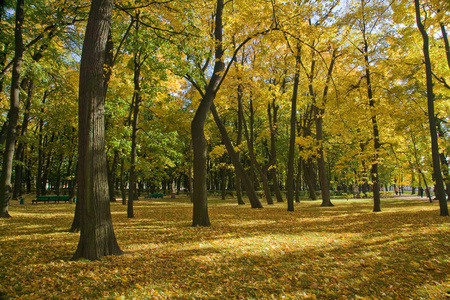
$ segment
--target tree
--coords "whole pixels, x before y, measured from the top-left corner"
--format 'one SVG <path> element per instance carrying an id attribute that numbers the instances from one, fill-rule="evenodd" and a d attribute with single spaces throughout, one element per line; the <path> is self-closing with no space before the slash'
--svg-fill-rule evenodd
<path id="1" fill-rule="evenodd" d="M 220 86 L 225 68 L 223 57 L 224 52 L 222 43 L 223 29 L 223 19 L 224 0 L 217 0 L 214 35 L 216 43 L 215 50 L 215 61 L 213 73 L 208 84 L 204 95 L 191 123 L 191 133 L 193 144 L 194 179 L 193 182 L 193 219 L 192 226 L 210 226 L 210 222 L 208 213 L 207 204 L 206 172 L 207 146 L 204 131 L 204 126 L 208 112 L 209 112 L 214 99 Z"/>
<path id="2" fill-rule="evenodd" d="M 435 189 L 436 198 L 438 199 L 440 207 L 440 216 L 449 216 L 449 213 L 446 199 L 443 179 L 440 166 L 440 162 L 438 141 L 437 128 L 434 105 L 435 96 L 433 92 L 433 86 L 431 62 L 429 51 L 429 38 L 421 18 L 421 9 L 419 0 L 414 0 L 417 26 L 422 36 L 423 42 L 423 52 L 425 63 L 426 81 L 427 93 L 428 115 L 431 143 L 433 170 L 433 176 L 436 184 Z"/>
<path id="3" fill-rule="evenodd" d="M 240 163 L 239 156 L 236 152 L 232 144 L 225 127 L 222 122 L 213 103 L 211 107 L 211 111 L 215 120 L 216 124 L 220 131 L 222 136 L 222 140 L 226 147 L 231 160 L 233 164 L 238 177 L 244 186 L 247 192 L 252 208 L 262 208 L 262 205 L 259 200 L 254 189 L 254 187 L 251 182 L 249 177 Z"/>
<path id="4" fill-rule="evenodd" d="M 336 58 L 337 49 L 331 49 L 331 59 L 327 72 L 325 85 L 323 89 L 322 98 L 320 102 L 314 88 L 313 82 L 316 75 L 316 70 L 315 50 L 313 51 L 310 72 L 308 72 L 309 88 L 309 93 L 313 103 L 313 111 L 316 128 L 316 136 L 318 144 L 318 156 L 317 158 L 322 198 L 322 202 L 321 206 L 333 206 L 330 199 L 329 186 L 329 181 L 325 163 L 324 150 L 323 144 L 324 140 L 323 135 L 323 116 L 325 112 L 325 107 L 327 99 L 328 91 Z"/>
<path id="5" fill-rule="evenodd" d="M 79 99 L 79 147 L 78 186 L 77 202 L 79 201 L 81 214 L 80 219 L 80 241 L 72 259 L 85 258 L 91 260 L 96 260 L 108 255 L 119 255 L 123 253 L 117 243 L 113 228 L 111 216 L 108 189 L 107 169 L 104 139 L 104 104 L 105 96 L 103 88 L 104 65 L 106 56 L 106 45 L 111 19 L 113 4 L 113 0 L 92 0 L 83 46 L 80 68 Z"/>
<path id="6" fill-rule="evenodd" d="M 23 45 L 23 38 L 24 4 L 24 0 L 17 0 L 15 26 L 15 54 L 12 73 L 12 77 L 10 99 L 10 108 L 8 113 L 7 130 L 7 135 L 5 148 L 3 156 L 2 167 L 2 172 L 0 178 L 0 218 L 9 218 L 10 216 L 8 209 L 11 189 L 11 180 L 13 159 L 18 130 L 17 126 L 19 115 L 19 100 L 20 88 L 21 70 L 23 59 L 24 46 Z"/>
<path id="7" fill-rule="evenodd" d="M 300 65 L 301 55 L 300 44 L 298 43 L 295 49 L 295 66 L 294 83 L 291 101 L 291 111 L 290 128 L 289 151 L 288 161 L 287 182 L 287 195 L 288 211 L 294 211 L 294 166 L 295 168 L 294 162 L 296 130 L 297 122 L 297 100 L 299 92 L 298 92 L 300 77 Z"/>

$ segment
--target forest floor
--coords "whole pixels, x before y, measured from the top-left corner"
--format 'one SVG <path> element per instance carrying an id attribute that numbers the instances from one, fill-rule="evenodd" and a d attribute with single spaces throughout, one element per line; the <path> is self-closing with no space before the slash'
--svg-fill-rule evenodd
<path id="1" fill-rule="evenodd" d="M 128 220 L 125 206 L 118 202 L 111 205 L 114 227 L 118 242 L 126 255 L 107 257 L 99 261 L 69 260 L 77 247 L 79 233 L 67 233 L 73 218 L 74 204 L 52 204 L 14 205 L 10 207 L 11 219 L 0 219 L 0 299 L 450 299 L 450 217 L 439 217 L 439 205 L 419 198 L 400 197 L 382 200 L 382 212 L 373 213 L 371 200 L 333 200 L 335 207 L 320 207 L 320 201 L 304 201 L 296 204 L 294 212 L 287 212 L 287 203 L 279 203 L 259 209 L 251 209 L 249 204 L 240 206 L 231 198 L 224 201 L 212 197 L 209 202 L 209 214 L 212 227 L 191 227 L 192 205 L 187 197 L 171 198 L 135 201 L 135 218 Z"/>

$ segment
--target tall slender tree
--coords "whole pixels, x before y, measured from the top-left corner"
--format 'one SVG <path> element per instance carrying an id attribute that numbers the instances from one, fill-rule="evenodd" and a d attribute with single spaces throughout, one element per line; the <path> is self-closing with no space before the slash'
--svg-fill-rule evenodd
<path id="1" fill-rule="evenodd" d="M 300 77 L 300 64 L 301 54 L 300 45 L 301 44 L 297 43 L 295 55 L 295 66 L 294 83 L 291 101 L 290 131 L 289 154 L 288 158 L 287 183 L 287 195 L 288 211 L 294 211 L 294 170 L 295 166 L 294 164 L 295 158 L 295 139 L 296 135 L 297 115 L 297 104 L 298 92 Z"/>
<path id="2" fill-rule="evenodd" d="M 436 198 L 438 199 L 440 207 L 440 216 L 449 216 L 449 212 L 446 199 L 443 179 L 441 171 L 440 164 L 438 140 L 436 119 L 434 105 L 435 96 L 433 91 L 433 87 L 431 61 L 429 51 L 429 37 L 421 18 L 421 9 L 419 0 L 415 0 L 415 13 L 417 26 L 422 36 L 423 42 L 423 52 L 425 64 L 426 80 L 427 94 L 428 116 L 430 132 L 433 169 L 433 176 L 436 184 L 435 189 Z"/>

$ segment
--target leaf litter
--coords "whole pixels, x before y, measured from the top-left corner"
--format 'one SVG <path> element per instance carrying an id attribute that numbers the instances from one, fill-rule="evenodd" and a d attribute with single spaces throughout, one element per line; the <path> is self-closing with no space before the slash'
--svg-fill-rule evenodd
<path id="1" fill-rule="evenodd" d="M 11 206 L 12 219 L 0 220 L 0 291 L 12 299 L 249 299 L 448 299 L 450 292 L 450 231 L 449 218 L 439 217 L 438 208 L 423 201 L 403 199 L 383 200 L 383 213 L 371 213 L 371 201 L 335 201 L 336 206 L 330 210 L 324 210 L 317 201 L 305 201 L 298 205 L 295 212 L 287 212 L 284 204 L 280 203 L 258 210 L 236 204 L 234 200 L 216 201 L 221 205 L 210 205 L 209 211 L 212 227 L 189 227 L 193 209 L 187 198 L 144 200 L 135 202 L 135 218 L 130 220 L 123 212 L 126 208 L 119 203 L 112 203 L 113 222 L 119 244 L 127 255 L 107 257 L 99 261 L 69 261 L 76 248 L 79 235 L 67 232 L 72 220 L 73 204 Z"/>

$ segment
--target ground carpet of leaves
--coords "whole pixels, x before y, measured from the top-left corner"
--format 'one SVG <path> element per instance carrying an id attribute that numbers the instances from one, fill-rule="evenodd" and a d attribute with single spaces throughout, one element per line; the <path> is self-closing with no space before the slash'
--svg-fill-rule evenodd
<path id="1" fill-rule="evenodd" d="M 287 212 L 286 202 L 251 210 L 250 205 L 238 206 L 235 200 L 212 200 L 208 206 L 212 226 L 207 228 L 191 227 L 192 207 L 187 198 L 143 200 L 135 202 L 135 219 L 128 219 L 125 206 L 114 202 L 111 207 L 116 236 L 125 255 L 105 258 L 95 262 L 69 260 L 77 247 L 79 234 L 66 232 L 73 219 L 74 204 L 62 204 L 14 205 L 9 208 L 13 219 L 0 219 L 0 291 L 5 299 L 450 299 L 450 218 L 440 216 L 438 203 L 429 204 L 425 200 L 397 199 L 382 200 L 382 213 L 372 213 L 372 202 L 368 200 L 333 200 L 335 207 L 320 207 L 319 201 L 305 201 L 295 206 L 296 212 Z"/>

